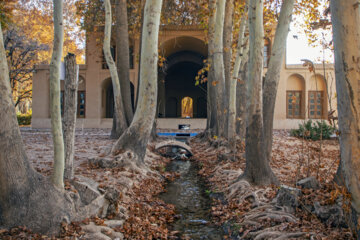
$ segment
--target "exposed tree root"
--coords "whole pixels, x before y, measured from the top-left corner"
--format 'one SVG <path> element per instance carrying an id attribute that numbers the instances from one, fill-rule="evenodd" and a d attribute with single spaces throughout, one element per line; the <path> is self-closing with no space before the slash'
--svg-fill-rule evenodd
<path id="1" fill-rule="evenodd" d="M 254 240 L 264 240 L 269 239 L 280 240 L 293 238 L 297 238 L 304 237 L 307 233 L 300 232 L 292 233 L 287 233 L 276 231 L 266 231 L 254 236 L 255 237 Z"/>

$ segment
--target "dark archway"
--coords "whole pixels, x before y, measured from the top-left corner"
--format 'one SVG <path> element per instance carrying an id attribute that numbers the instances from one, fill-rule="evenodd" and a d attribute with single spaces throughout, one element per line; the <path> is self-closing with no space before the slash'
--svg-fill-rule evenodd
<path id="1" fill-rule="evenodd" d="M 161 113 L 161 115 L 170 118 L 177 117 L 181 117 L 181 109 L 178 105 L 181 100 L 185 97 L 189 97 L 193 99 L 193 118 L 206 118 L 207 114 L 206 97 L 207 92 L 206 88 L 207 88 L 206 83 L 202 83 L 196 86 L 195 85 L 195 77 L 197 76 L 198 72 L 203 66 L 204 57 L 199 53 L 187 51 L 181 51 L 183 52 L 178 52 L 168 57 L 164 69 L 159 71 L 163 71 L 164 85 L 164 92 L 159 91 L 159 99 L 162 99 L 161 93 L 166 100 L 165 109 L 165 114 Z M 195 100 L 200 98 L 206 101 L 205 103 L 196 101 Z M 176 101 L 176 109 L 175 106 L 175 99 Z"/>
<path id="2" fill-rule="evenodd" d="M 106 89 L 106 102 L 105 117 L 108 118 L 113 118 L 114 114 L 114 101 L 113 86 L 111 82 Z M 131 97 L 132 107 L 134 111 L 134 86 L 132 82 L 130 82 Z"/>
<path id="3" fill-rule="evenodd" d="M 199 97 L 197 100 L 197 117 L 200 118 L 206 118 L 207 116 L 207 102 L 205 97 Z"/>
<path id="4" fill-rule="evenodd" d="M 178 116 L 178 102 L 176 98 L 175 97 L 171 97 L 167 99 L 166 104 L 166 117 L 173 118 L 179 117 Z"/>

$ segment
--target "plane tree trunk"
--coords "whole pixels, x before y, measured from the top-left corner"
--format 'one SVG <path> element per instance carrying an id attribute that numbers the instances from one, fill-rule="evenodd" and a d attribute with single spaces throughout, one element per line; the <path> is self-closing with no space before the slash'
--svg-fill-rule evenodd
<path id="1" fill-rule="evenodd" d="M 225 8 L 224 26 L 223 35 L 223 54 L 225 83 L 224 106 L 227 112 L 223 115 L 225 116 L 225 135 L 228 139 L 228 131 L 226 131 L 228 129 L 230 109 L 229 111 L 231 82 L 232 76 L 231 77 L 232 53 L 232 42 L 233 38 L 232 34 L 233 30 L 234 5 L 234 0 L 227 0 Z"/>
<path id="2" fill-rule="evenodd" d="M 269 162 L 266 158 L 264 147 L 264 137 L 262 111 L 262 86 L 263 64 L 264 29 L 263 28 L 263 0 L 250 0 L 249 13 L 249 34 L 250 50 L 248 74 L 247 88 L 247 107 L 246 130 L 245 148 L 246 166 L 244 173 L 240 177 L 240 179 L 244 179 L 253 184 L 258 185 L 265 185 L 278 183 L 277 179 L 270 167 Z"/>
<path id="3" fill-rule="evenodd" d="M 64 175 L 65 179 L 72 179 L 74 176 L 73 162 L 74 154 L 74 150 L 75 132 L 76 126 L 77 104 L 78 78 L 78 67 L 76 63 L 76 56 L 69 53 L 65 58 L 65 64 L 66 72 L 64 88 L 64 110 L 63 129 L 63 133 L 65 149 L 65 170 Z"/>
<path id="4" fill-rule="evenodd" d="M 104 41 L 103 50 L 107 65 L 108 65 L 112 81 L 114 96 L 114 117 L 115 127 L 113 126 L 111 134 L 111 138 L 119 138 L 124 131 L 127 127 L 127 122 L 125 117 L 123 103 L 122 96 L 119 79 L 117 70 L 116 65 L 112 57 L 110 48 L 112 19 L 111 6 L 110 0 L 104 0 L 105 10 L 105 24 Z"/>
<path id="5" fill-rule="evenodd" d="M 112 154 L 117 155 L 126 151 L 127 151 L 126 158 L 138 166 L 142 166 L 144 163 L 144 159 L 146 148 L 150 138 L 151 131 L 154 125 L 157 102 L 158 69 L 157 65 L 158 61 L 158 37 L 162 2 L 163 0 L 147 0 L 145 4 L 143 28 L 142 33 L 142 39 L 140 71 L 140 82 L 137 109 L 135 113 L 133 121 L 129 127 L 114 145 L 112 149 Z"/>
<path id="6" fill-rule="evenodd" d="M 264 106 L 263 110 L 264 132 L 266 157 L 270 162 L 271 158 L 272 144 L 273 128 L 273 124 L 275 105 L 276 98 L 278 86 L 280 78 L 280 74 L 284 59 L 286 43 L 287 35 L 288 37 L 289 27 L 294 6 L 294 0 L 285 0 L 282 5 L 279 20 L 277 26 L 273 45 L 272 46 L 272 51 L 268 67 L 268 70 L 265 76 L 264 86 L 263 101 Z"/>
<path id="7" fill-rule="evenodd" d="M 62 221 L 69 221 L 72 207 L 67 199 L 63 190 L 56 187 L 47 179 L 35 171 L 31 166 L 25 152 L 17 121 L 16 114 L 11 94 L 11 90 L 9 82 L 9 75 L 6 57 L 4 48 L 2 32 L 0 27 L 0 131 L 0 226 L 7 227 L 26 226 L 34 231 L 51 235 L 59 232 Z"/>
<path id="8" fill-rule="evenodd" d="M 63 179 L 64 175 L 64 146 L 62 130 L 61 114 L 60 97 L 60 66 L 62 54 L 63 46 L 63 37 L 64 33 L 63 24 L 63 2 L 54 0 L 54 14 L 53 12 L 54 20 L 54 34 L 53 49 L 52 58 L 50 64 L 50 104 L 51 126 L 54 150 L 54 166 L 52 180 L 55 185 L 60 188 L 64 187 Z"/>
<path id="9" fill-rule="evenodd" d="M 208 88 L 207 97 L 207 128 L 213 135 L 216 125 L 216 105 L 214 102 L 216 95 L 215 87 L 214 84 L 215 80 L 214 75 L 214 58 L 215 46 L 214 42 L 216 9 L 216 4 L 217 0 L 209 0 L 209 11 L 210 13 L 208 27 L 208 62 L 210 65 L 210 69 L 208 72 L 207 90 Z"/>
<path id="10" fill-rule="evenodd" d="M 128 127 L 130 125 L 133 118 L 133 112 L 131 96 L 130 85 L 130 80 L 129 71 L 130 67 L 129 54 L 129 39 L 128 28 L 127 5 L 127 0 L 117 0 L 116 7 L 116 36 L 117 40 L 116 43 L 116 47 L 117 55 L 116 53 L 117 63 L 117 69 L 120 82 L 120 85 L 123 102 L 124 110 L 126 121 Z"/>
<path id="11" fill-rule="evenodd" d="M 212 86 L 215 90 L 215 98 L 212 98 L 216 107 L 215 117 L 216 119 L 215 134 L 219 137 L 225 137 L 225 125 L 226 113 L 224 97 L 225 89 L 225 75 L 224 62 L 223 51 L 224 53 L 223 44 L 224 20 L 225 14 L 225 10 L 226 0 L 217 0 L 216 5 L 216 9 L 214 31 L 214 40 L 213 64 L 213 78 Z"/>
<path id="12" fill-rule="evenodd" d="M 236 99 L 237 85 L 239 77 L 239 73 L 242 61 L 244 58 L 243 56 L 244 48 L 243 44 L 245 39 L 244 35 L 246 27 L 247 17 L 247 11 L 244 11 L 241 21 L 237 46 L 236 58 L 235 59 L 234 67 L 229 87 L 229 103 L 227 132 L 228 140 L 233 147 L 236 142 L 236 137 L 237 133 L 236 128 Z M 240 78 L 240 80 L 244 80 Z"/>
<path id="13" fill-rule="evenodd" d="M 359 91 L 360 77 L 360 67 L 359 63 L 360 59 L 360 17 L 359 2 L 355 0 L 342 1 L 338 0 L 331 0 L 330 4 L 332 19 L 334 48 L 335 58 L 335 68 L 338 112 L 340 136 L 340 148 L 341 156 L 340 167 L 341 175 L 345 181 L 345 185 L 351 194 L 353 211 L 355 215 L 353 225 L 351 225 L 352 230 L 359 236 L 358 220 L 360 212 L 360 172 L 359 168 L 360 162 L 360 143 L 359 139 L 360 123 L 360 108 L 359 104 L 360 95 Z"/>

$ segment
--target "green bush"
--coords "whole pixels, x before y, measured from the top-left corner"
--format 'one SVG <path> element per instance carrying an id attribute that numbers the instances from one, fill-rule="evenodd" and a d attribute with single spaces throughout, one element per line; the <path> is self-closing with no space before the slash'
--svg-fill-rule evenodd
<path id="1" fill-rule="evenodd" d="M 320 121 L 312 122 L 312 120 L 309 120 L 301 124 L 299 124 L 299 129 L 292 129 L 290 133 L 292 135 L 290 136 L 301 137 L 313 140 L 319 140 L 322 134 L 322 139 L 330 139 L 330 136 L 334 133 L 336 129 L 333 127 L 329 125 L 327 125 L 325 121 Z"/>
<path id="2" fill-rule="evenodd" d="M 31 124 L 32 114 L 30 111 L 29 113 L 23 114 L 19 114 L 18 112 L 17 116 L 18 124 L 21 125 L 29 125 Z"/>

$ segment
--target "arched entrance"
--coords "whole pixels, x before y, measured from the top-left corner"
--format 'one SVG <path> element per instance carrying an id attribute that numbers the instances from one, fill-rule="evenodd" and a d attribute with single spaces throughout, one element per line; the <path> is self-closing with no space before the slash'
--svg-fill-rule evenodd
<path id="1" fill-rule="evenodd" d="M 114 101 L 113 86 L 111 80 L 111 78 L 107 79 L 106 79 L 103 84 L 103 102 L 105 102 L 104 117 L 107 118 L 113 118 L 114 114 Z M 130 82 L 131 99 L 133 110 L 134 108 L 134 86 L 132 82 Z"/>
<path id="2" fill-rule="evenodd" d="M 203 67 L 203 63 L 204 57 L 198 53 L 194 52 L 184 51 L 172 55 L 167 58 L 166 69 L 160 75 L 163 79 L 159 79 L 159 84 L 163 84 L 163 88 L 159 86 L 159 102 L 164 102 L 165 106 L 162 110 L 160 105 L 158 117 L 175 118 L 183 117 L 192 118 L 206 118 L 207 114 L 206 98 L 207 90 L 206 83 L 202 83 L 196 86 L 195 85 L 195 79 L 199 70 Z M 191 115 L 189 111 L 186 115 L 183 111 L 183 100 L 188 98 L 188 100 L 191 99 Z"/>
<path id="3" fill-rule="evenodd" d="M 201 40 L 197 38 L 189 36 L 182 36 L 167 40 L 161 44 L 160 53 L 166 60 L 163 67 L 159 69 L 158 108 L 158 117 L 173 118 L 207 118 L 207 87 L 207 83 L 200 83 L 199 85 L 195 85 L 195 79 L 200 69 L 202 69 L 207 55 L 207 45 Z"/>

